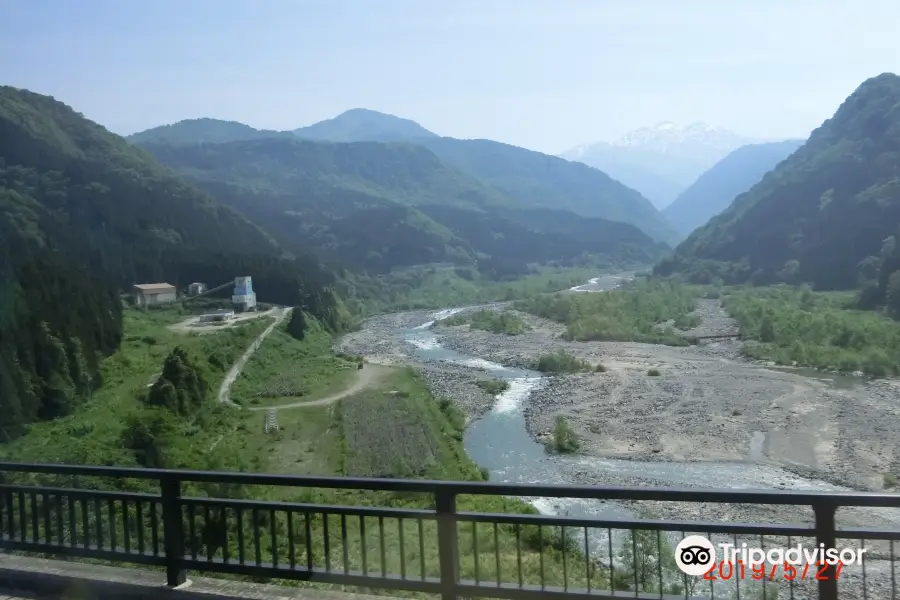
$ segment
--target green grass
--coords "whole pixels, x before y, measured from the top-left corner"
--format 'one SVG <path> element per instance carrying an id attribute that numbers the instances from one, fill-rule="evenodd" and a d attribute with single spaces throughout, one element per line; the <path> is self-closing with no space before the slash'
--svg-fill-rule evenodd
<path id="1" fill-rule="evenodd" d="M 672 318 L 677 324 L 688 325 L 694 321 L 687 316 L 694 310 L 696 289 L 672 283 L 652 280 L 647 281 L 637 281 L 624 288 L 603 293 L 559 294 L 536 297 L 514 303 L 515 308 L 565 324 L 567 328 L 565 335 L 567 339 L 581 341 L 630 341 L 676 345 L 684 345 L 688 343 L 674 328 L 659 326 Z"/>
<path id="2" fill-rule="evenodd" d="M 804 288 L 777 286 L 776 287 L 733 290 L 724 299 L 724 306 L 740 325 L 742 335 L 755 341 L 743 345 L 745 354 L 752 358 L 770 360 L 778 364 L 803 366 L 843 372 L 861 371 L 869 375 L 880 377 L 900 374 L 900 323 L 878 313 L 852 309 L 853 294 L 843 292 L 817 293 Z"/>
<path id="3" fill-rule="evenodd" d="M 248 361 L 232 389 L 232 400 L 240 404 L 250 406 L 256 405 L 275 406 L 307 398 L 314 399 L 325 396 L 345 388 L 356 374 L 358 362 L 351 357 L 343 358 L 332 353 L 332 336 L 312 318 L 308 316 L 309 326 L 302 342 L 287 333 L 287 321 L 276 328 Z"/>
<path id="4" fill-rule="evenodd" d="M 142 397 L 161 370 L 166 357 L 175 346 L 182 346 L 194 357 L 210 387 L 210 396 L 215 395 L 225 372 L 271 321 L 268 317 L 203 335 L 189 334 L 172 331 L 167 326 L 187 318 L 182 310 L 174 308 L 143 310 L 128 309 L 124 311 L 124 335 L 120 350 L 101 363 L 103 385 L 71 415 L 51 421 L 31 424 L 24 436 L 0 448 L 0 454 L 7 460 L 129 466 L 136 465 L 134 455 L 122 445 L 122 435 L 129 419 L 143 411 Z M 211 397 L 209 407 L 200 419 L 182 422 L 178 447 L 172 453 L 179 457 L 178 466 L 204 468 L 208 466 L 206 449 L 222 427 L 226 427 L 233 419 L 232 411 L 216 405 Z"/>

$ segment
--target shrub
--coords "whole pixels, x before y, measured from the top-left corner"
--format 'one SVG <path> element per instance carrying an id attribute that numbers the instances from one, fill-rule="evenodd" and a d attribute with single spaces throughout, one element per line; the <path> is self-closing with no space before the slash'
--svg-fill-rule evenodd
<path id="1" fill-rule="evenodd" d="M 581 443 L 574 431 L 570 427 L 564 416 L 560 415 L 556 417 L 552 440 L 548 443 L 548 448 L 551 452 L 560 453 L 573 453 L 580 449 Z"/>
<path id="2" fill-rule="evenodd" d="M 659 370 L 657 369 L 650 369 L 646 372 L 648 376 L 660 376 L 661 374 Z"/>
<path id="3" fill-rule="evenodd" d="M 531 365 L 535 370 L 546 373 L 574 373 L 594 370 L 592 366 L 588 363 L 567 352 L 561 351 L 542 355 Z"/>
<path id="4" fill-rule="evenodd" d="M 506 380 L 498 379 L 482 379 L 475 382 L 477 386 L 490 395 L 497 395 L 505 391 L 509 388 L 509 384 Z"/>

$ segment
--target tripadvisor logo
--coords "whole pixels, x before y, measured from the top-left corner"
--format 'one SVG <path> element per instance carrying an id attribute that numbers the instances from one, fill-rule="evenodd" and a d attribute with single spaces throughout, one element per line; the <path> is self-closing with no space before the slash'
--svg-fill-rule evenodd
<path id="1" fill-rule="evenodd" d="M 686 537 L 680 541 L 675 550 L 675 558 L 676 564 L 681 571 L 687 575 L 700 576 L 709 571 L 716 559 L 716 552 L 712 543 L 704 536 L 693 535 Z"/>

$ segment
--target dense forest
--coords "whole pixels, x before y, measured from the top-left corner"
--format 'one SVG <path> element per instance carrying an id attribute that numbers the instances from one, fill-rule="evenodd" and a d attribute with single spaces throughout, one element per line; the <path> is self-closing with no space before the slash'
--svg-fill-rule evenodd
<path id="1" fill-rule="evenodd" d="M 147 144 L 146 149 L 220 200 L 251 218 L 272 233 L 284 247 L 300 250 L 312 248 L 322 256 L 357 271 L 377 274 L 417 264 L 444 263 L 476 267 L 482 274 L 494 278 L 526 273 L 529 264 L 578 260 L 584 254 L 601 254 L 618 261 L 643 264 L 659 257 L 666 247 L 655 242 L 637 227 L 600 218 L 586 218 L 567 211 L 518 209 L 510 198 L 470 176 L 448 167 L 427 149 L 407 144 L 381 144 L 369 142 L 339 144 L 269 138 L 218 144 Z"/>
<path id="2" fill-rule="evenodd" d="M 165 281 L 181 286 L 196 280 L 222 282 L 251 272 L 260 300 L 301 306 L 336 327 L 343 313 L 330 287 L 335 278 L 312 256 L 299 253 L 289 256 L 273 239 L 245 217 L 185 183 L 144 152 L 52 98 L 7 86 L 0 89 L 0 308 L 0 438 L 9 439 L 21 433 L 26 422 L 63 415 L 98 386 L 97 356 L 115 351 L 122 332 L 120 292 L 137 283 Z"/>
<path id="3" fill-rule="evenodd" d="M 809 283 L 818 289 L 847 289 L 863 285 L 862 302 L 870 308 L 900 294 L 900 259 L 895 240 L 900 222 L 900 77 L 888 73 L 866 80 L 821 127 L 814 131 L 807 143 L 782 162 L 749 191 L 737 197 L 730 207 L 684 241 L 671 256 L 657 265 L 655 272 L 662 275 L 679 273 L 696 282 Z"/>

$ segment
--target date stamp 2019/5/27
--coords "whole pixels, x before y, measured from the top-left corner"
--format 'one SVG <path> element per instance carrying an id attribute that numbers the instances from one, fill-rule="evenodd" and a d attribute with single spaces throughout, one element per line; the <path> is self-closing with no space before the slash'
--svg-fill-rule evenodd
<path id="1" fill-rule="evenodd" d="M 703 579 L 713 581 L 720 580 L 745 579 L 774 581 L 780 579 L 787 581 L 820 580 L 838 579 L 844 564 L 840 561 L 837 562 L 832 574 L 828 564 L 823 562 L 818 564 L 806 563 L 795 565 L 787 562 L 775 563 L 757 563 L 746 566 L 743 561 L 739 560 L 735 563 L 720 561 L 712 564 L 708 571 L 703 574 Z"/>

